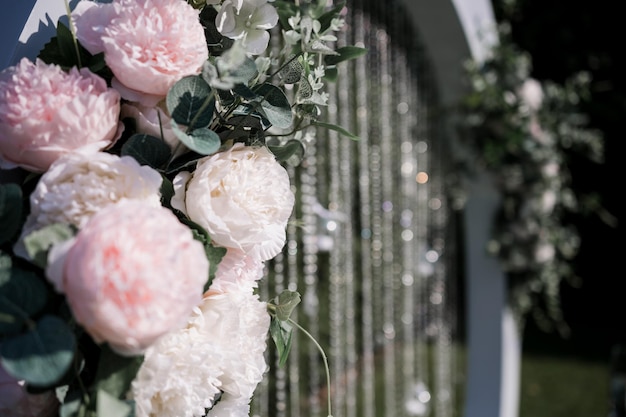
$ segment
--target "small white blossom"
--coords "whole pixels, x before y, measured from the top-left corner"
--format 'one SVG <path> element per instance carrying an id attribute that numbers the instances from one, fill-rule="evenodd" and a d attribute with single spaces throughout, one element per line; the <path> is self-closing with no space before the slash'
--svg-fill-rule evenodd
<path id="1" fill-rule="evenodd" d="M 275 8 L 265 0 L 225 0 L 220 9 L 216 18 L 216 25 L 219 32 L 226 37 L 233 39 L 241 39 L 249 54 L 258 55 L 264 52 L 268 45 L 270 36 L 268 30 L 274 27 L 278 22 L 278 15 Z"/>

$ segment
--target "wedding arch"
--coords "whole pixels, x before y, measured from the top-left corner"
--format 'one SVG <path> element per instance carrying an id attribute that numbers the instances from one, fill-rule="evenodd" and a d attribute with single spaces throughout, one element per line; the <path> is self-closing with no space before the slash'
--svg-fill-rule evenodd
<path id="1" fill-rule="evenodd" d="M 468 58 L 481 59 L 487 47 L 481 31 L 492 23 L 491 9 L 488 0 L 399 0 L 386 2 L 351 0 L 348 4 L 348 27 L 339 42 L 368 48 L 368 55 L 340 68 L 349 75 L 331 86 L 331 99 L 327 110 L 330 121 L 349 127 L 361 139 L 353 141 L 333 132 L 319 132 L 310 142 L 304 162 L 290 171 L 299 199 L 284 252 L 271 263 L 259 289 L 267 300 L 287 288 L 300 291 L 303 301 L 293 317 L 326 347 L 331 370 L 331 390 L 336 416 L 419 416 L 446 417 L 454 415 L 463 400 L 465 417 L 512 417 L 516 415 L 519 365 L 506 359 L 520 353 L 505 307 L 504 280 L 494 261 L 485 257 L 482 243 L 486 241 L 494 195 L 487 182 L 470 183 L 470 198 L 464 209 L 465 221 L 459 222 L 452 157 L 455 138 L 453 112 L 448 112 L 464 91 L 462 64 Z M 318 351 L 303 334 L 295 332 L 291 357 L 280 367 L 269 348 L 270 369 L 255 398 L 251 414 L 262 416 L 323 416 L 328 394 Z M 49 0 L 12 2 L 1 26 L 4 42 L 0 51 L 3 67 L 25 55 L 34 55 L 52 33 L 53 27 L 66 8 L 53 6 Z M 467 278 L 468 377 L 463 382 L 454 344 L 458 322 L 456 277 L 462 272 Z M 457 231 L 465 226 L 466 242 L 460 241 Z M 460 262 L 461 258 L 467 259 L 467 270 Z"/>

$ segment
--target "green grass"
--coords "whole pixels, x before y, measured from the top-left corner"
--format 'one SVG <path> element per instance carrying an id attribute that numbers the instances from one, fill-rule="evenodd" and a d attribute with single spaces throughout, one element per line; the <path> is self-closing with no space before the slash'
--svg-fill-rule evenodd
<path id="1" fill-rule="evenodd" d="M 524 355 L 522 361 L 522 373 L 520 403 L 520 417 L 607 417 L 609 412 L 609 369 L 608 364 L 597 361 L 590 361 L 571 356 L 567 357 L 540 355 Z"/>

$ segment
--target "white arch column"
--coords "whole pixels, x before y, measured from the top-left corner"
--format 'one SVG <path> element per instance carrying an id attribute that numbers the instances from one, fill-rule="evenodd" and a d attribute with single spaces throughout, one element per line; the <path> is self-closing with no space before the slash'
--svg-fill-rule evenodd
<path id="1" fill-rule="evenodd" d="M 517 417 L 519 408 L 521 341 L 517 326 L 507 302 L 506 277 L 496 259 L 486 253 L 486 244 L 489 238 L 492 219 L 499 201 L 499 194 L 491 183 L 489 175 L 485 173 L 467 180 L 468 199 L 464 213 L 465 232 L 466 276 L 467 373 L 464 417 Z M 490 0 L 404 0 L 424 44 L 434 70 L 441 105 L 443 109 L 453 108 L 465 92 L 463 62 L 470 58 L 480 61 L 489 53 L 489 46 L 497 42 L 494 30 L 495 20 Z M 453 144 L 458 143 L 455 127 L 455 116 L 452 112 L 443 116 L 448 130 L 445 134 Z M 452 147 L 463 153 L 459 145 Z"/>

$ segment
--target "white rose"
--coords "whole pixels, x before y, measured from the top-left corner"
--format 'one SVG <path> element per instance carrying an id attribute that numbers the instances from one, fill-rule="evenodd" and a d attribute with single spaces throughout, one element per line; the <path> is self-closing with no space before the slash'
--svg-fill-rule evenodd
<path id="1" fill-rule="evenodd" d="M 158 172 L 147 166 L 141 166 L 133 157 L 121 157 L 103 152 L 93 154 L 71 153 L 59 158 L 40 179 L 30 198 L 31 212 L 28 217 L 22 232 L 22 238 L 41 227 L 55 223 L 67 223 L 82 228 L 93 215 L 105 207 L 124 200 L 138 200 L 150 206 L 160 206 L 160 187 L 163 179 Z M 22 253 L 19 242 L 16 252 Z"/>
<path id="2" fill-rule="evenodd" d="M 238 143 L 228 150 L 200 160 L 193 174 L 181 173 L 173 182 L 177 194 L 172 203 L 174 207 L 186 213 L 190 219 L 204 227 L 216 243 L 227 248 L 236 248 L 263 261 L 271 259 L 282 250 L 286 237 L 285 229 L 293 208 L 295 198 L 290 186 L 290 180 L 286 171 L 276 160 L 273 154 L 264 147 L 249 147 Z"/>

